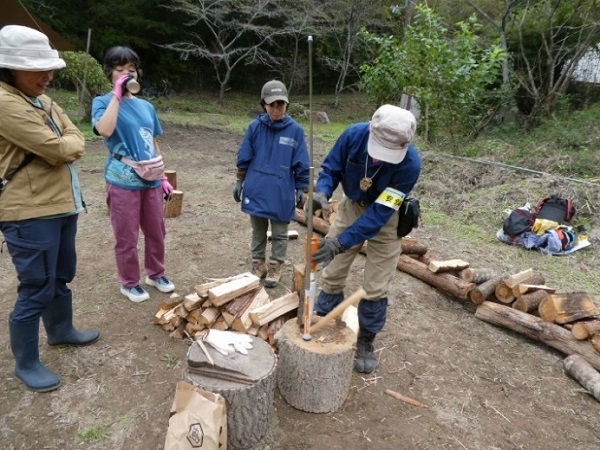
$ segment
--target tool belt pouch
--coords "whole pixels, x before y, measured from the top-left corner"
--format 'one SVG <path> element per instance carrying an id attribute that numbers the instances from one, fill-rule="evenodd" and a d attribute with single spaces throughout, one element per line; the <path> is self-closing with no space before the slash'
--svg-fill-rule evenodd
<path id="1" fill-rule="evenodd" d="M 414 228 L 418 228 L 420 213 L 420 204 L 418 199 L 410 198 L 405 198 L 398 212 L 399 216 L 398 220 L 397 235 L 399 238 L 407 236 Z"/>
<path id="2" fill-rule="evenodd" d="M 120 161 L 129 166 L 132 167 L 139 177 L 147 181 L 154 181 L 159 179 L 163 176 L 165 168 L 162 155 L 157 156 L 157 157 L 147 160 L 137 162 L 121 156 Z"/>

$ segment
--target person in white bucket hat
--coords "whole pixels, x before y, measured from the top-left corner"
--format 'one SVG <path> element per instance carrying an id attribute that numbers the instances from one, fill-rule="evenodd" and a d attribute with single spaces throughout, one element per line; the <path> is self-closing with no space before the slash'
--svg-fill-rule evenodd
<path id="1" fill-rule="evenodd" d="M 341 135 L 322 163 L 313 198 L 313 210 L 322 209 L 327 217 L 329 210 L 328 201 L 340 183 L 345 195 L 327 235 L 319 244 L 319 249 L 313 254 L 313 261 L 324 266 L 321 276 L 321 289 L 313 310 L 319 315 L 327 314 L 344 299 L 344 287 L 353 261 L 366 240 L 368 246 L 362 286 L 367 295 L 358 304 L 359 329 L 355 365 L 357 372 L 372 373 L 378 365 L 373 346 L 375 337 L 385 324 L 388 301 L 387 292 L 388 285 L 396 269 L 401 250 L 398 234 L 399 216 L 398 211 L 418 180 L 421 169 L 420 158 L 416 149 L 411 143 L 416 134 L 416 120 L 411 112 L 393 105 L 382 105 L 373 115 L 371 121 L 351 125 Z"/>
<path id="2" fill-rule="evenodd" d="M 9 314 L 10 345 L 15 359 L 15 376 L 31 389 L 42 393 L 59 387 L 62 381 L 41 363 L 39 356 L 39 323 L 41 318 L 46 330 L 48 345 L 87 345 L 99 340 L 99 331 L 79 331 L 73 327 L 73 295 L 67 284 L 73 280 L 76 270 L 76 251 L 75 244 L 78 215 L 85 208 L 74 162 L 84 155 L 84 137 L 64 112 L 45 92 L 53 77 L 53 71 L 67 66 L 56 50 L 51 48 L 48 38 L 42 32 L 24 26 L 10 25 L 0 28 L 0 228 L 13 262 L 19 282 L 14 310 Z"/>

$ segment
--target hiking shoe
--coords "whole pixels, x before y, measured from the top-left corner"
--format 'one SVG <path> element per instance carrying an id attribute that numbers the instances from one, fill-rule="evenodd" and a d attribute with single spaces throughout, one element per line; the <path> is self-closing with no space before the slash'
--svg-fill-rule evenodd
<path id="1" fill-rule="evenodd" d="M 274 287 L 277 285 L 281 278 L 281 267 L 283 263 L 272 259 L 269 263 L 268 271 L 264 282 L 264 286 L 269 288 Z"/>
<path id="2" fill-rule="evenodd" d="M 154 287 L 160 291 L 160 292 L 167 293 L 174 291 L 176 286 L 171 282 L 164 276 L 154 279 L 149 278 L 151 277 L 146 276 L 145 282 L 146 284 Z"/>
<path id="3" fill-rule="evenodd" d="M 132 288 L 128 288 L 121 286 L 120 290 L 121 294 L 125 296 L 131 301 L 137 303 L 142 302 L 149 299 L 149 294 L 139 285 Z"/>
<path id="4" fill-rule="evenodd" d="M 253 274 L 261 279 L 265 278 L 267 274 L 267 267 L 264 259 L 253 259 L 252 264 L 252 271 L 251 269 L 252 274 Z"/>

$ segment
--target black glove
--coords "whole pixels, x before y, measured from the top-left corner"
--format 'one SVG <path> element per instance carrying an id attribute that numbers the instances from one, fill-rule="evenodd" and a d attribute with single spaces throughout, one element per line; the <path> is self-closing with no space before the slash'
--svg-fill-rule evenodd
<path id="1" fill-rule="evenodd" d="M 236 202 L 241 202 L 242 191 L 243 187 L 243 180 L 237 180 L 233 189 L 233 197 Z"/>
<path id="2" fill-rule="evenodd" d="M 318 250 L 312 255 L 312 262 L 317 263 L 322 263 L 323 267 L 327 266 L 333 259 L 337 254 L 345 252 L 345 248 L 341 244 L 337 238 L 325 238 L 320 241 Z"/>
<path id="3" fill-rule="evenodd" d="M 329 203 L 327 197 L 324 193 L 320 192 L 315 192 L 313 195 L 312 206 L 313 204 L 313 214 L 316 210 L 321 209 L 323 213 L 323 216 L 329 216 L 330 210 Z"/>
<path id="4" fill-rule="evenodd" d="M 296 202 L 296 206 L 300 208 L 302 208 L 304 204 L 305 200 L 305 194 L 303 189 L 296 189 L 296 197 L 295 195 Z"/>

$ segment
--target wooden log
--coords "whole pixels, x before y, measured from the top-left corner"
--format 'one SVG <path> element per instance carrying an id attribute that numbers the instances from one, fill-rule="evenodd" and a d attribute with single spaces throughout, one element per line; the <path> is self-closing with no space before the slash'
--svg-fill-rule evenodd
<path id="1" fill-rule="evenodd" d="M 345 299 L 333 309 L 325 316 L 320 319 L 316 324 L 311 327 L 311 333 L 315 333 L 322 329 L 333 320 L 337 317 L 342 315 L 345 310 L 350 306 L 356 306 L 361 299 L 366 295 L 365 289 L 360 288 Z"/>
<path id="2" fill-rule="evenodd" d="M 586 318 L 600 317 L 600 310 L 593 301 L 589 294 L 585 292 L 571 292 L 573 293 L 556 294 L 552 294 L 543 299 L 540 303 L 538 309 L 541 318 L 549 322 L 554 322 L 560 324 L 564 324 Z"/>
<path id="3" fill-rule="evenodd" d="M 183 203 L 183 192 L 178 190 L 174 190 L 171 195 L 171 198 L 165 202 L 164 211 L 164 218 L 175 218 L 181 215 Z"/>
<path id="4" fill-rule="evenodd" d="M 507 285 L 505 281 L 501 281 L 495 286 L 494 293 L 497 300 L 502 303 L 509 304 L 511 303 L 516 299 L 512 292 L 512 288 Z"/>
<path id="5" fill-rule="evenodd" d="M 496 276 L 496 272 L 491 269 L 481 268 L 483 269 L 470 268 L 466 268 L 459 273 L 460 277 L 467 282 L 470 283 L 480 284 L 493 278 Z"/>
<path id="6" fill-rule="evenodd" d="M 430 271 L 425 264 L 412 258 L 407 255 L 400 255 L 399 261 L 396 267 L 401 271 L 409 274 L 427 283 L 441 291 L 459 299 L 464 300 L 468 299 L 469 293 L 476 285 L 472 283 L 468 283 L 461 279 L 448 273 L 442 273 L 438 274 Z"/>
<path id="7" fill-rule="evenodd" d="M 431 260 L 428 267 L 430 271 L 435 273 L 452 272 L 458 272 L 465 269 L 469 267 L 469 263 L 460 259 L 452 259 L 450 260 L 441 261 L 437 260 Z"/>
<path id="8" fill-rule="evenodd" d="M 533 271 L 533 273 L 530 277 L 518 282 L 516 285 L 512 285 L 513 290 L 518 286 L 522 284 L 529 285 L 545 285 L 546 280 L 544 275 L 541 272 L 537 271 Z"/>
<path id="9" fill-rule="evenodd" d="M 168 182 L 169 182 L 175 191 L 177 188 L 177 174 L 175 170 L 166 170 L 165 169 L 164 174 L 167 178 Z"/>
<path id="10" fill-rule="evenodd" d="M 486 322 L 504 327 L 547 345 L 568 355 L 577 354 L 581 356 L 589 362 L 595 369 L 600 369 L 600 354 L 592 347 L 588 341 L 578 341 L 572 336 L 571 332 L 560 326 L 546 321 L 533 315 L 496 303 L 485 301 L 476 308 L 475 317 Z"/>
<path id="11" fill-rule="evenodd" d="M 356 341 L 356 336 L 349 328 L 331 323 L 322 332 L 319 338 L 308 341 L 303 340 L 302 333 L 295 320 L 288 320 L 276 335 L 276 341 L 279 349 L 278 380 L 279 391 L 288 404 L 297 409 L 308 412 L 317 413 L 325 413 L 334 411 L 342 406 L 348 395 L 351 383 L 354 361 L 354 345 Z"/>
<path id="12" fill-rule="evenodd" d="M 234 450 L 253 448 L 265 448 L 269 447 L 262 442 L 273 423 L 274 413 L 274 395 L 276 380 L 277 359 L 270 345 L 262 340 L 252 338 L 253 348 L 248 350 L 247 356 L 237 353 L 233 356 L 224 356 L 210 346 L 205 346 L 214 363 L 211 365 L 206 355 L 200 348 L 197 342 L 193 343 L 188 352 L 188 364 L 184 374 L 184 380 L 203 389 L 222 395 L 226 400 L 227 423 L 227 448 Z"/>
<path id="13" fill-rule="evenodd" d="M 425 245 L 416 243 L 401 243 L 402 254 L 419 255 L 421 256 L 426 254 L 428 250 L 428 249 Z"/>
<path id="14" fill-rule="evenodd" d="M 596 400 L 600 401 L 600 373 L 591 366 L 585 359 L 578 355 L 574 354 L 564 359 L 563 364 L 566 373 L 580 383 Z"/>
<path id="15" fill-rule="evenodd" d="M 576 339 L 581 340 L 590 339 L 594 335 L 600 333 L 600 320 L 591 320 L 589 321 L 580 321 L 573 324 L 571 331 L 573 335 Z"/>
<path id="16" fill-rule="evenodd" d="M 250 273 L 246 273 L 246 276 L 229 281 L 221 284 L 208 290 L 208 297 L 212 305 L 217 307 L 221 306 L 237 297 L 254 290 L 260 285 L 260 278 Z"/>
<path id="17" fill-rule="evenodd" d="M 501 282 L 504 277 L 503 275 L 498 275 L 493 278 L 488 280 L 472 289 L 469 294 L 471 301 L 476 304 L 480 304 L 494 294 L 497 284 Z"/>
<path id="18" fill-rule="evenodd" d="M 291 292 L 280 297 L 266 304 L 250 310 L 249 313 L 253 323 L 261 327 L 276 318 L 294 309 L 298 308 L 299 298 L 297 292 Z"/>
<path id="19" fill-rule="evenodd" d="M 539 290 L 518 296 L 516 300 L 512 306 L 516 309 L 525 312 L 530 313 L 537 312 L 539 305 L 543 299 L 549 295 L 547 291 L 543 290 Z"/>
<path id="20" fill-rule="evenodd" d="M 548 293 L 548 294 L 552 294 L 556 292 L 556 289 L 547 286 L 542 284 L 542 285 L 523 284 L 519 284 L 512 289 L 513 293 L 516 297 L 536 291 L 542 290 Z"/>

